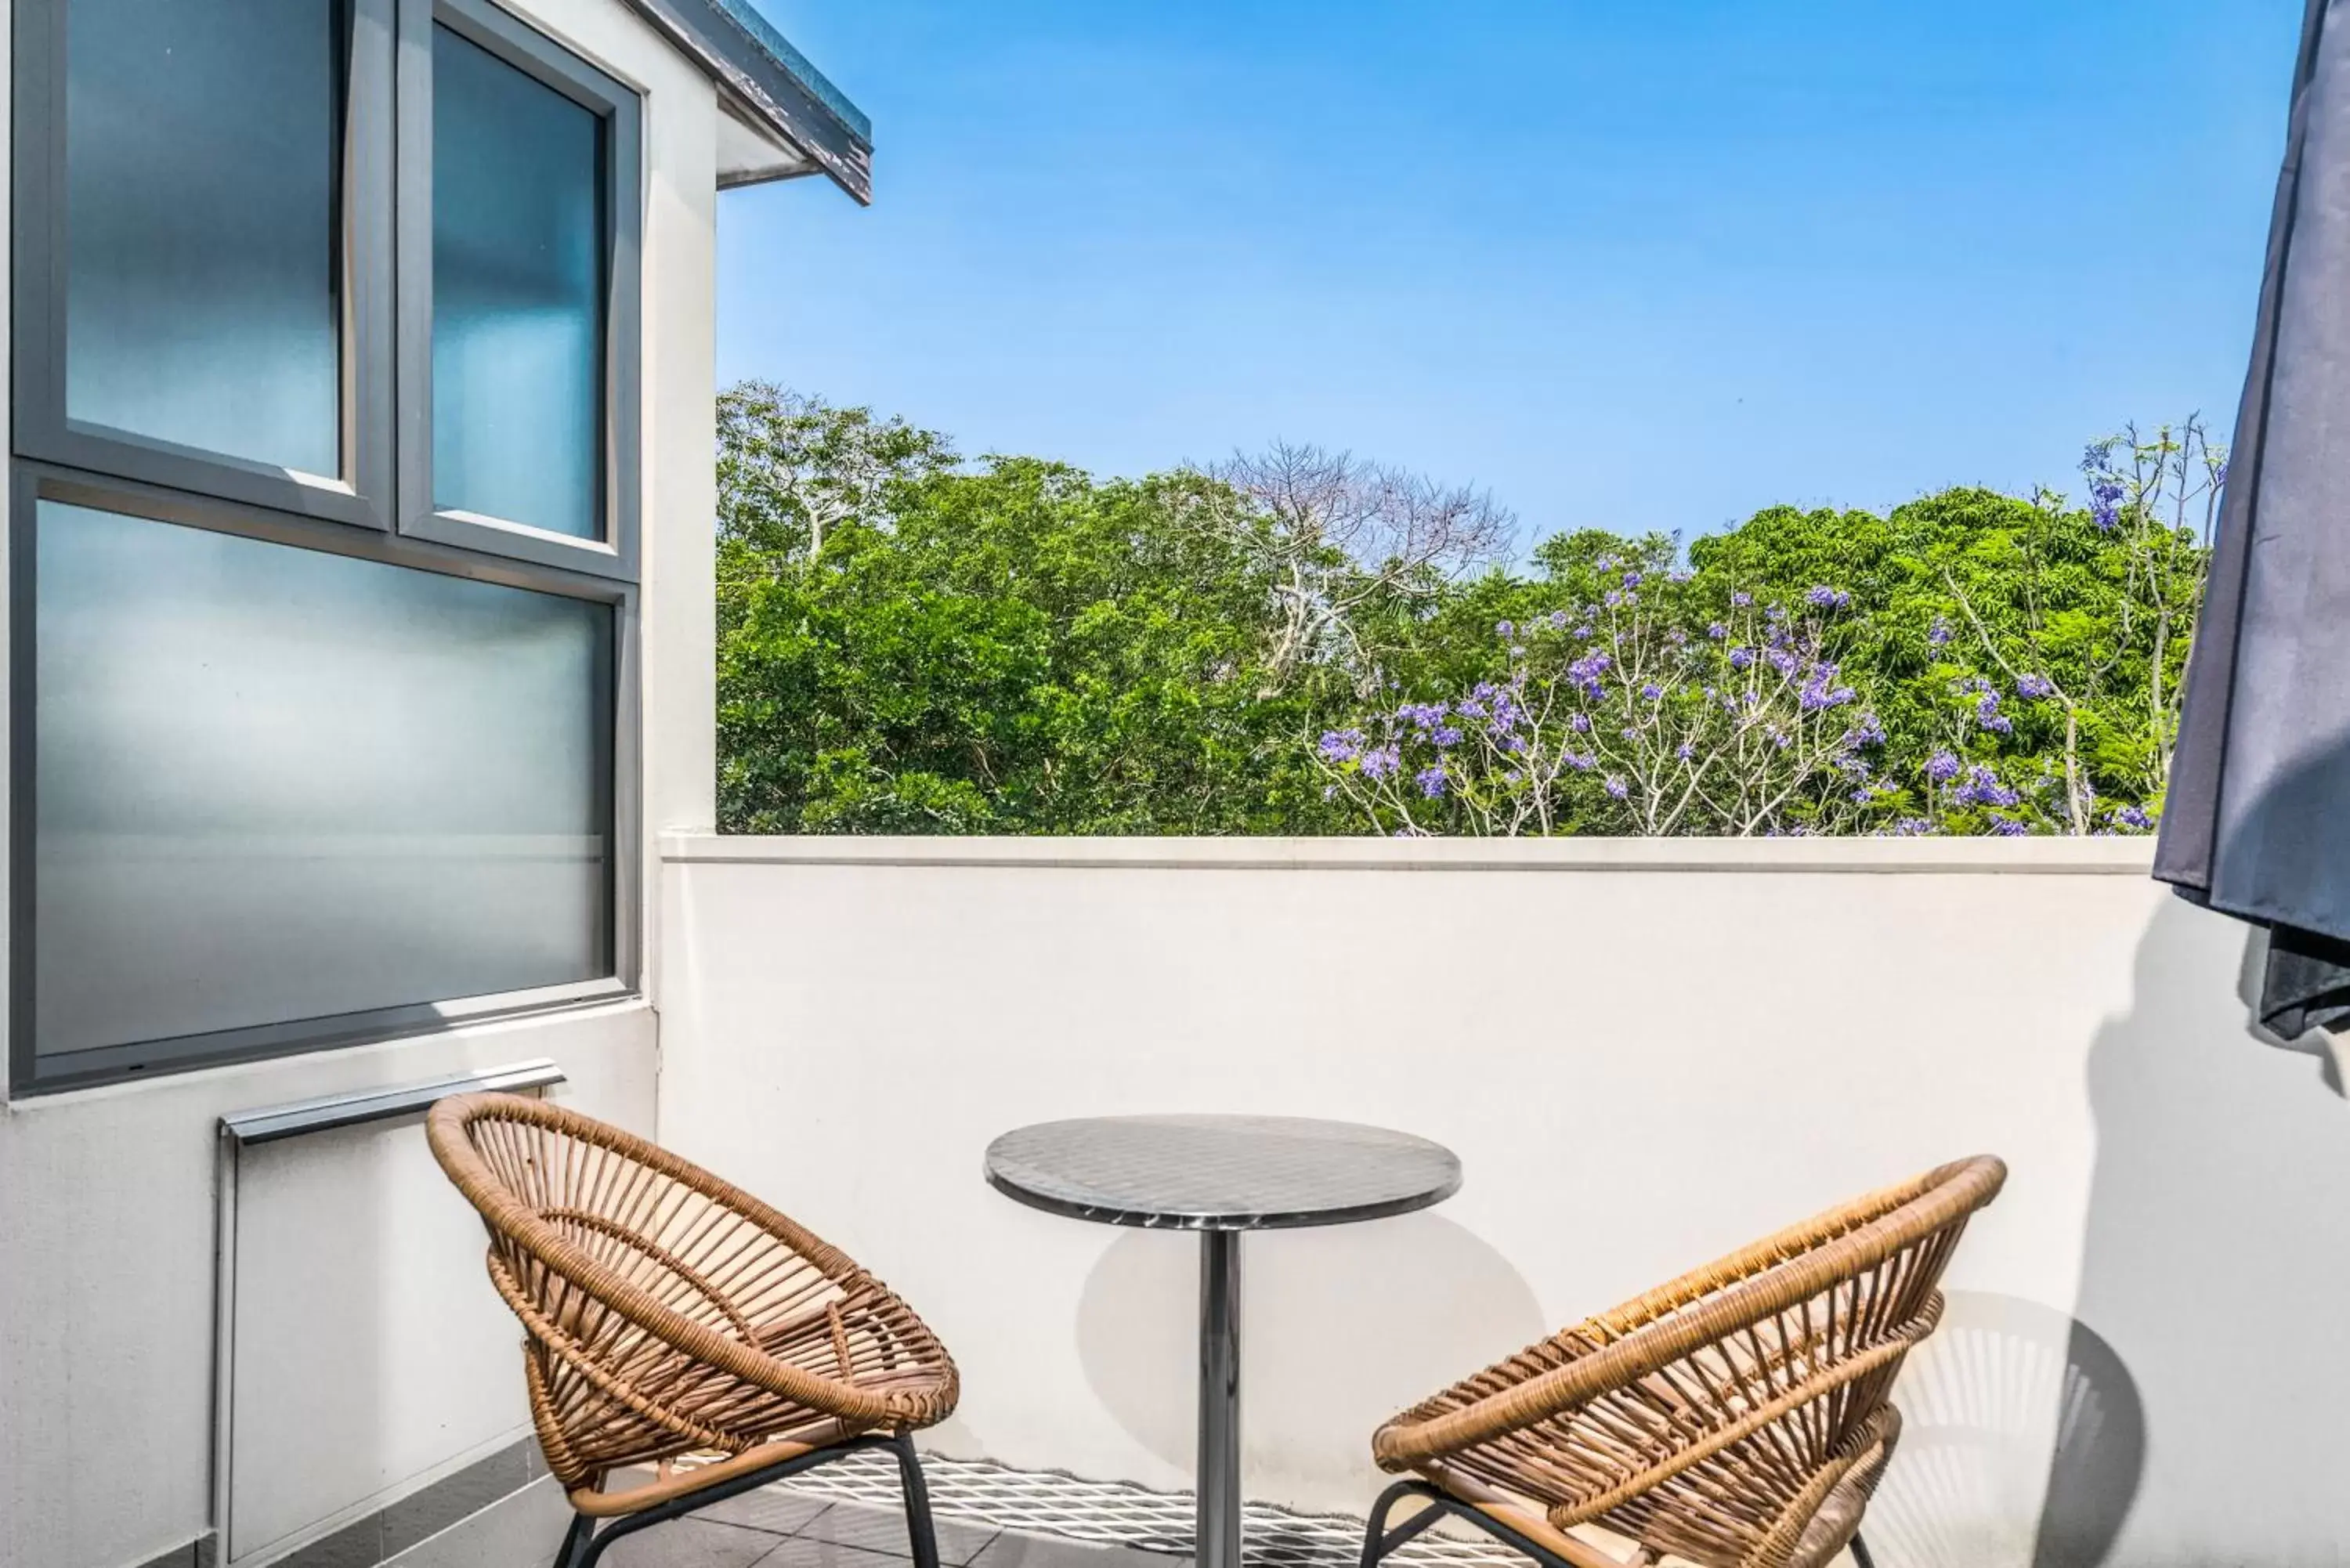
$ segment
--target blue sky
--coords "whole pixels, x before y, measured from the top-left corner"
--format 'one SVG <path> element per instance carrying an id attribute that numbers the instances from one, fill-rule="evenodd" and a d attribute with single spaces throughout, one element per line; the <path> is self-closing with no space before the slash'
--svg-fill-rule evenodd
<path id="1" fill-rule="evenodd" d="M 1570 525 L 1706 532 L 1774 502 L 1884 507 L 1951 483 L 2065 484 L 2084 442 L 2122 424 L 2202 410 L 2225 431 L 2243 370 L 2301 9 L 2296 0 L 1995 0 L 1962 6 L 1845 0 L 1556 0 L 1445 5 L 1205 0 L 760 0 L 773 17 L 876 121 L 876 204 L 868 211 L 814 181 L 731 192 L 721 201 L 719 369 L 872 405 L 951 432 L 965 452 L 1021 452 L 1128 474 L 1280 438 L 1321 442 L 1491 487 L 1536 535 Z"/>

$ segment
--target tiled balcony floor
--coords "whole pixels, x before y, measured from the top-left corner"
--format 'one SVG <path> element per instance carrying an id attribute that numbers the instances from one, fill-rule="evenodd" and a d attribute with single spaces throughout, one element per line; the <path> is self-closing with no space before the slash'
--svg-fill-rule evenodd
<path id="1" fill-rule="evenodd" d="M 1191 1499 L 1133 1486 L 1013 1470 L 985 1462 L 925 1459 L 943 1568 L 1189 1568 Z M 900 1568 L 910 1559 L 893 1462 L 878 1456 L 858 1456 L 655 1528 L 617 1544 L 604 1561 L 619 1568 Z M 1362 1521 L 1340 1516 L 1303 1516 L 1254 1503 L 1245 1510 L 1244 1554 L 1251 1568 L 1353 1568 L 1360 1549 Z M 1406 1568 L 1525 1568 L 1525 1559 L 1493 1544 L 1422 1535 L 1388 1560 Z"/>

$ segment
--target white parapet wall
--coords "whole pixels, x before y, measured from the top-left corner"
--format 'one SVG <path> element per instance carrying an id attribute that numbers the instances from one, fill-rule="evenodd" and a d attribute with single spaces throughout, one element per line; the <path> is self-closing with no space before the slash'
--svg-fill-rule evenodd
<path id="1" fill-rule="evenodd" d="M 694 836 L 664 842 L 661 1135 L 864 1259 L 931 1318 L 964 1370 L 962 1410 L 930 1439 L 941 1451 L 1176 1488 L 1191 1468 L 1196 1249 L 1186 1237 L 1088 1226 L 1016 1207 L 983 1184 L 982 1149 L 1021 1123 L 1087 1114 L 1224 1110 L 1323 1116 L 1400 1127 L 1444 1141 L 1465 1163 L 1461 1194 L 1429 1213 L 1349 1228 L 1261 1235 L 1243 1243 L 1244 1459 L 1250 1494 L 1309 1509 L 1361 1511 L 1376 1487 L 1367 1440 L 1378 1420 L 1459 1375 L 1783 1222 L 1957 1155 L 1998 1152 L 2012 1175 L 1951 1269 L 1948 1324 L 1904 1380 L 1908 1438 L 1870 1520 L 1884 1563 L 2335 1563 L 2350 1541 L 2350 1364 L 2340 1323 L 2350 1291 L 2350 1116 L 2331 1057 L 2257 1037 L 2242 1000 L 2259 954 L 2241 926 L 2188 907 L 2149 880 L 2145 840 L 1505 842 L 729 839 Z"/>

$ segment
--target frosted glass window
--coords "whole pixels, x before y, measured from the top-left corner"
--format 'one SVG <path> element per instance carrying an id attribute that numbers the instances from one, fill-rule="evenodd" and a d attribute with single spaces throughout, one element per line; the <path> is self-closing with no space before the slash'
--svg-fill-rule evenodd
<path id="1" fill-rule="evenodd" d="M 45 501 L 38 503 L 36 586 L 35 1039 L 40 1055 L 609 976 L 611 621 L 609 607 Z"/>
<path id="2" fill-rule="evenodd" d="M 337 195 L 343 49 L 338 7 L 325 0 L 70 0 L 67 7 L 66 214 L 66 390 L 68 417 L 206 451 L 320 475 L 339 475 L 341 413 Z"/>
<path id="3" fill-rule="evenodd" d="M 434 504 L 581 537 L 599 537 L 603 244 L 602 123 L 592 111 L 447 29 L 436 26 L 433 37 L 432 291 L 432 461 Z"/>

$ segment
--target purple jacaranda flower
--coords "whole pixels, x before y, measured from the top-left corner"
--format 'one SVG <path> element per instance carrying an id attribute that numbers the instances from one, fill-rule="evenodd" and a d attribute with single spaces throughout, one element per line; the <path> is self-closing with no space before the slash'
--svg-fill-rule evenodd
<path id="1" fill-rule="evenodd" d="M 1710 639 L 1716 640 L 1725 639 L 1729 634 L 1729 628 L 1725 623 L 1717 621 L 1708 624 L 1707 634 Z"/>
<path id="2" fill-rule="evenodd" d="M 1440 763 L 1424 769 L 1415 774 L 1414 781 L 1423 795 L 1430 799 L 1441 798 L 1446 792 L 1448 779 L 1444 766 Z"/>
<path id="3" fill-rule="evenodd" d="M 1596 629 L 1591 624 L 1585 624 L 1578 628 L 1575 635 L 1582 639 L 1591 639 L 1596 634 Z"/>
<path id="4" fill-rule="evenodd" d="M 1375 781 L 1392 776 L 1400 767 L 1399 749 L 1390 744 L 1386 746 L 1369 749 L 1363 753 L 1358 766 L 1363 775 Z"/>
<path id="5" fill-rule="evenodd" d="M 1675 647 L 1684 646 L 1688 640 L 1687 634 L 1676 627 L 1667 632 L 1665 639 L 1669 645 Z"/>
<path id="6" fill-rule="evenodd" d="M 1848 748 L 1884 745 L 1887 737 L 1879 719 L 1873 711 L 1863 714 L 1857 722 L 1841 739 L 1840 743 Z"/>
<path id="7" fill-rule="evenodd" d="M 1508 650 L 1508 657 L 1513 660 L 1523 659 L 1526 654 L 1526 649 L 1522 645 L 1513 644 Z"/>
<path id="8" fill-rule="evenodd" d="M 1623 780 L 1614 775 L 1609 775 L 1604 782 L 1603 787 L 1610 796 L 1619 801 L 1627 798 L 1628 794 L 1628 787 Z"/>
<path id="9" fill-rule="evenodd" d="M 1866 787 L 1861 787 L 1850 792 L 1849 798 L 1853 804 L 1866 805 L 1874 798 L 1872 790 Z"/>
<path id="10" fill-rule="evenodd" d="M 1912 816 L 1897 819 L 1891 830 L 1895 836 L 1906 836 L 1932 835 L 1935 831 L 1935 826 L 1929 819 Z"/>
<path id="11" fill-rule="evenodd" d="M 1792 651 L 1781 647 L 1774 647 L 1767 650 L 1765 659 L 1783 677 L 1792 679 L 1797 671 L 1799 661 Z"/>
<path id="12" fill-rule="evenodd" d="M 1338 793 L 1337 787 L 1334 784 L 1326 786 L 1323 792 L 1323 799 L 1327 802 L 1335 800 Z"/>
<path id="13" fill-rule="evenodd" d="M 1575 682 L 1595 684 L 1612 664 L 1612 656 L 1604 650 L 1593 650 L 1574 661 L 1567 667 L 1566 673 L 1569 680 Z"/>
<path id="14" fill-rule="evenodd" d="M 1654 682 L 1644 683 L 1640 690 L 1640 694 L 1643 699 L 1652 702 L 1659 700 L 1664 693 L 1661 686 Z"/>
<path id="15" fill-rule="evenodd" d="M 1577 711 L 1571 715 L 1569 725 L 1574 732 L 1580 733 L 1587 733 L 1591 728 L 1591 719 L 1586 712 Z"/>
<path id="16" fill-rule="evenodd" d="M 1999 712 L 1999 696 L 1996 691 L 1985 691 L 1978 698 L 1976 707 L 1976 720 L 1985 730 L 1997 733 L 2005 734 L 2012 732 L 2012 722 Z"/>
<path id="17" fill-rule="evenodd" d="M 1318 743 L 1318 750 L 1323 761 L 1335 765 L 1353 761 L 1360 754 L 1363 738 L 1360 730 L 1326 731 Z"/>
<path id="18" fill-rule="evenodd" d="M 1928 646 L 1938 649 L 1945 646 L 1952 639 L 1953 632 L 1946 619 L 1938 616 L 1929 629 L 1927 636 Z"/>
<path id="19" fill-rule="evenodd" d="M 1695 753 L 1693 742 L 1685 740 L 1677 746 L 1675 753 L 1678 759 L 1686 762 L 1693 760 Z"/>
<path id="20" fill-rule="evenodd" d="M 1639 737 L 1639 731 L 1635 727 L 1627 725 L 1622 728 L 1619 732 L 1620 737 L 1627 741 L 1638 741 Z"/>
<path id="21" fill-rule="evenodd" d="M 1753 601 L 1752 594 L 1745 590 L 1733 591 L 1730 597 L 1730 603 L 1734 607 L 1751 607 Z"/>
<path id="22" fill-rule="evenodd" d="M 1475 721 L 1487 719 L 1490 711 L 1478 693 L 1472 692 L 1471 696 L 1458 701 L 1453 705 L 1453 711 L 1460 718 Z"/>
<path id="23" fill-rule="evenodd" d="M 1596 558 L 1594 564 L 1596 570 L 1604 573 L 1614 571 L 1617 564 L 1617 558 L 1611 555 L 1604 555 Z"/>
<path id="24" fill-rule="evenodd" d="M 2229 462 L 2223 459 L 2216 464 L 2212 472 L 2212 482 L 2216 489 L 2226 485 L 2230 466 Z"/>
<path id="25" fill-rule="evenodd" d="M 1692 580 L 1694 574 L 1686 568 L 1670 571 L 1667 574 L 1668 581 L 1677 585 L 1685 584 Z"/>
<path id="26" fill-rule="evenodd" d="M 1970 769 L 1952 792 L 1952 798 L 1957 804 L 1990 806 L 2011 807 L 2021 802 L 2021 793 L 2000 783 L 1992 770 L 1987 766 L 1977 764 Z"/>
<path id="27" fill-rule="evenodd" d="M 1815 608 L 1829 609 L 1840 609 L 1849 605 L 1851 597 L 1848 592 L 1820 584 L 1809 589 L 1805 597 L 1807 602 Z"/>
<path id="28" fill-rule="evenodd" d="M 1728 656 L 1729 662 L 1735 669 L 1743 670 L 1752 664 L 1754 656 L 1752 650 L 1747 647 L 1740 646 L 1731 649 Z"/>
<path id="29" fill-rule="evenodd" d="M 2080 467 L 2085 473 L 2093 474 L 2107 471 L 2109 467 L 2113 441 L 2090 442 L 2085 447 Z"/>
<path id="30" fill-rule="evenodd" d="M 1547 618 L 1550 626 L 1555 630 L 1564 630 L 1569 623 L 1569 617 L 1563 608 L 1552 611 Z"/>
<path id="31" fill-rule="evenodd" d="M 1925 765 L 1926 776 L 1935 784 L 1944 784 L 1956 777 L 1962 768 L 1960 759 L 1948 749 L 1937 749 L 1929 757 Z"/>
<path id="32" fill-rule="evenodd" d="M 1603 595 L 1602 603 L 1605 607 L 1613 608 L 1621 607 L 1627 601 L 1627 596 L 1616 590 L 1611 590 Z"/>
<path id="33" fill-rule="evenodd" d="M 1588 771 L 1596 766 L 1596 756 L 1569 752 L 1562 753 L 1562 760 L 1569 766 L 1579 771 Z"/>
<path id="34" fill-rule="evenodd" d="M 2094 523 L 2102 531 L 2111 532 L 2119 522 L 2117 504 L 2125 493 L 2120 483 L 2107 480 L 2093 484 L 2091 491 L 2091 513 Z"/>
<path id="35" fill-rule="evenodd" d="M 1623 574 L 1622 580 L 1624 587 L 1627 589 L 1637 588 L 1644 579 L 1642 574 L 1636 570 L 1627 570 Z"/>
<path id="36" fill-rule="evenodd" d="M 2147 831 L 2155 826 L 2155 818 L 2137 805 L 2124 805 L 2115 808 L 2109 815 L 2110 820 L 2118 826 L 2135 831 Z"/>
<path id="37" fill-rule="evenodd" d="M 1828 667 L 1827 677 L 1815 678 L 1807 683 L 1799 694 L 1799 707 L 1805 711 L 1815 711 L 1842 705 L 1854 701 L 1856 694 L 1851 687 L 1835 687 L 1828 684 L 1828 678 L 1832 678 L 1834 667 Z"/>
<path id="38" fill-rule="evenodd" d="M 1786 612 L 1783 607 L 1774 604 L 1765 607 L 1765 618 L 1767 621 L 1775 622 L 1783 620 L 1786 617 Z"/>
<path id="39" fill-rule="evenodd" d="M 1512 621 L 1504 619 L 1496 623 L 1494 629 L 1497 636 L 1506 639 L 1515 635 L 1515 628 Z"/>
<path id="40" fill-rule="evenodd" d="M 1779 749 L 1784 750 L 1792 745 L 1792 738 L 1784 730 L 1773 729 L 1769 732 L 1769 738 L 1773 745 Z"/>
<path id="41" fill-rule="evenodd" d="M 2029 700 L 2043 698 L 2054 694 L 2057 689 L 2053 681 L 2041 675 L 2027 673 L 2018 677 L 2015 682 L 2016 692 L 2020 697 Z"/>
<path id="42" fill-rule="evenodd" d="M 1440 749 L 1446 749 L 1460 744 L 1463 734 L 1459 729 L 1447 725 L 1434 731 L 1431 737 L 1434 744 Z"/>
<path id="43" fill-rule="evenodd" d="M 1991 832 L 1999 836 L 2027 836 L 2031 833 L 2028 825 L 2022 821 L 1994 814 L 1991 815 Z"/>
<path id="44" fill-rule="evenodd" d="M 1397 711 L 1397 722 L 1411 723 L 1423 732 L 1432 730 L 1444 722 L 1448 712 L 1448 705 L 1443 701 L 1432 703 L 1404 704 Z"/>

